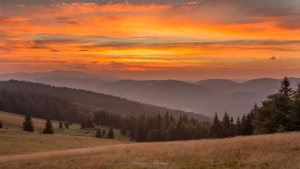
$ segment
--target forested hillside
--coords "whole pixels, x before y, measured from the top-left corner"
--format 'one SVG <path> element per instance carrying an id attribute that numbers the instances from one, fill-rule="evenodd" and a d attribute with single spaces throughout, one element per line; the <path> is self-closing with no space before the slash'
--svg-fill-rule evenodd
<path id="1" fill-rule="evenodd" d="M 48 85 L 37 83 L 27 82 L 23 81 L 11 80 L 9 81 L 4 81 L 0 82 L 0 89 L 5 89 L 20 91 L 25 93 L 30 92 L 41 94 L 46 94 L 50 96 L 57 96 L 62 97 L 67 99 L 73 103 L 78 103 L 91 106 L 95 108 L 95 109 L 104 110 L 115 113 L 125 115 L 135 115 L 133 116 L 142 115 L 152 115 L 163 114 L 168 111 L 174 118 L 179 119 L 179 115 L 184 115 L 186 114 L 188 118 L 194 118 L 200 121 L 212 121 L 212 119 L 208 117 L 198 114 L 186 112 L 179 110 L 174 110 L 147 104 L 143 104 L 139 102 L 132 101 L 122 98 L 103 94 L 82 90 L 67 88 L 59 87 L 55 87 Z"/>
<path id="2" fill-rule="evenodd" d="M 0 89 L 0 111 L 5 111 L 14 113 L 22 115 L 25 115 L 29 113 L 34 117 L 46 119 L 48 116 L 52 119 L 63 121 L 74 122 L 80 123 L 84 119 L 88 117 L 92 117 L 93 110 L 91 107 L 73 103 L 66 99 L 58 96 L 51 96 L 44 94 L 38 94 L 31 92 L 26 93 L 18 91 L 4 89 Z"/>

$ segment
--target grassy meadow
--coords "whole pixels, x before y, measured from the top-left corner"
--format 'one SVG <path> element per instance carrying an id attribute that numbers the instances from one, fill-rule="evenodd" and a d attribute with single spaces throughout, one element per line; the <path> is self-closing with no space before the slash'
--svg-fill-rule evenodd
<path id="1" fill-rule="evenodd" d="M 291 133 L 287 133 L 267 135 L 239 137 L 223 139 L 188 141 L 162 142 L 158 143 L 141 143 L 113 145 L 91 148 L 76 149 L 72 150 L 37 153 L 28 155 L 0 156 L 0 169 L 7 169 L 14 168 L 17 169 L 34 169 L 41 168 L 45 169 L 56 168 L 64 169 L 71 168 L 105 168 L 109 169 L 134 168 L 170 168 L 174 169 L 209 168 L 272 168 L 272 169 L 283 168 L 295 169 L 300 168 L 300 133 L 295 132 Z"/>
<path id="2" fill-rule="evenodd" d="M 221 139 L 208 139 L 189 141 L 182 141 L 151 143 L 134 143 L 124 140 L 97 139 L 90 136 L 85 137 L 75 125 L 68 131 L 62 131 L 56 130 L 56 134 L 52 135 L 39 134 L 39 130 L 44 128 L 45 120 L 33 118 L 36 130 L 34 133 L 30 133 L 21 131 L 21 125 L 23 121 L 23 116 L 1 112 L 0 117 L 4 125 L 4 129 L 0 129 L 0 169 L 37 169 L 41 168 L 46 169 L 58 168 L 62 169 L 75 168 L 111 169 L 136 168 L 167 168 L 174 169 L 213 168 L 217 169 L 222 168 L 270 168 L 275 169 L 279 168 L 300 169 L 300 133 L 296 132 L 265 135 L 250 136 Z M 54 121 L 53 125 L 58 127 L 58 123 Z"/>
<path id="3" fill-rule="evenodd" d="M 69 126 L 69 129 L 64 129 L 62 130 L 58 128 L 60 122 L 52 121 L 53 126 L 55 130 L 55 135 L 50 135 L 40 134 L 45 127 L 46 119 L 31 118 L 34 124 L 35 132 L 30 132 L 22 131 L 22 125 L 24 121 L 24 116 L 19 115 L 5 112 L 0 112 L 0 120 L 2 121 L 4 129 L 0 129 L 0 155 L 5 155 L 20 154 L 38 152 L 60 150 L 101 146 L 113 145 L 126 143 L 130 143 L 130 138 L 126 136 L 120 134 L 120 130 L 116 129 L 114 130 L 115 136 L 115 140 L 104 138 L 106 139 L 100 139 L 94 138 L 95 134 L 95 131 L 85 130 L 80 129 L 80 125 L 76 124 Z"/>

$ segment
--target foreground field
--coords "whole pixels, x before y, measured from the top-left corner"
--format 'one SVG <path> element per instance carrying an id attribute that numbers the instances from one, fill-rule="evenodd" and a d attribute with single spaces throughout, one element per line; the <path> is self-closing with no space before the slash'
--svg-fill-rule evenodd
<path id="1" fill-rule="evenodd" d="M 13 168 L 18 169 L 41 168 L 45 169 L 56 168 L 64 169 L 69 168 L 156 168 L 170 168 L 178 169 L 184 168 L 188 169 L 193 168 L 276 168 L 286 168 L 293 169 L 300 168 L 300 133 L 295 132 L 289 133 L 257 136 L 238 137 L 225 139 L 189 141 L 154 143 L 143 143 L 125 144 L 110 146 L 60 151 L 38 153 L 29 155 L 0 156 L 0 168 L 5 169 L 9 169 Z"/>
<path id="2" fill-rule="evenodd" d="M 91 131 L 81 130 L 79 125 L 74 125 L 70 126 L 70 129 L 60 130 L 58 127 L 58 122 L 53 121 L 53 126 L 55 129 L 55 134 L 51 135 L 39 134 L 45 128 L 45 124 L 46 120 L 42 119 L 32 118 L 34 125 L 35 129 L 35 133 L 22 131 L 22 124 L 24 120 L 24 116 L 17 115 L 12 113 L 0 112 L 0 118 L 3 124 L 4 129 L 0 129 L 0 155 L 5 155 L 22 154 L 47 151 L 64 150 L 70 149 L 91 147 L 102 146 L 114 145 L 119 144 L 125 144 L 130 143 L 128 136 L 121 135 L 119 130 L 115 130 L 116 135 L 114 140 L 110 139 L 100 139 L 94 138 L 95 134 L 95 131 Z"/>

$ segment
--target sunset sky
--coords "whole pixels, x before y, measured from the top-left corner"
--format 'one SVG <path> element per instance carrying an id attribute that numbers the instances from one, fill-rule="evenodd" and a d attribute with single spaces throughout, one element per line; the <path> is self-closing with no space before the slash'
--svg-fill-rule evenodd
<path id="1" fill-rule="evenodd" d="M 115 0 L 111 1 L 73 0 L 0 0 L 0 74 L 20 72 L 42 72 L 54 70 L 74 70 L 92 73 L 102 76 L 112 76 L 124 78 L 141 79 L 194 79 L 217 78 L 244 79 L 264 77 L 280 78 L 284 76 L 295 77 L 300 77 L 300 0 L 205 0 L 199 1 L 177 0 L 141 0 L 127 1 Z"/>

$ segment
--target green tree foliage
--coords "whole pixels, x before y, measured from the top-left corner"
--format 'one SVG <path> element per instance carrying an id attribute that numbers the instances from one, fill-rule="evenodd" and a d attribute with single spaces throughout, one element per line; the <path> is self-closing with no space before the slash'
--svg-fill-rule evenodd
<path id="1" fill-rule="evenodd" d="M 103 133 L 103 138 L 106 134 L 106 130 L 104 128 Z"/>
<path id="2" fill-rule="evenodd" d="M 69 129 L 69 125 L 68 122 L 65 122 L 64 125 L 66 129 Z"/>
<path id="3" fill-rule="evenodd" d="M 76 103 L 71 103 L 69 100 L 62 97 L 49 95 L 42 93 L 37 93 L 22 91 L 9 90 L 5 89 L 0 89 L 0 111 L 5 111 L 23 115 L 30 113 L 32 117 L 36 117 L 45 119 L 48 117 L 61 121 L 69 120 L 78 122 L 76 123 L 81 123 L 82 119 L 92 116 L 93 109 L 87 106 L 80 105 Z M 1 106 L 2 102 L 4 104 Z M 1 88 L 1 81 L 0 86 Z"/>
<path id="4" fill-rule="evenodd" d="M 292 94 L 293 92 L 291 87 L 290 86 L 290 82 L 287 77 L 284 77 L 284 78 L 281 83 L 281 88 L 279 89 L 279 93 L 282 94 L 283 94 L 287 96 L 293 95 Z"/>
<path id="5" fill-rule="evenodd" d="M 212 127 L 211 128 L 211 137 L 214 138 L 219 138 L 220 136 L 221 128 L 221 124 L 218 118 L 217 113 L 215 113 L 215 115 Z"/>
<path id="6" fill-rule="evenodd" d="M 95 137 L 98 138 L 102 138 L 102 136 L 101 129 L 97 128 Z"/>
<path id="7" fill-rule="evenodd" d="M 127 133 L 125 129 L 121 129 L 121 133 L 122 135 L 126 135 Z"/>
<path id="8" fill-rule="evenodd" d="M 108 133 L 108 138 L 114 139 L 114 132 L 112 126 L 110 126 Z"/>
<path id="9" fill-rule="evenodd" d="M 170 125 L 170 120 L 168 112 L 167 111 L 164 118 L 163 129 L 168 129 Z"/>
<path id="10" fill-rule="evenodd" d="M 147 136 L 147 140 L 151 142 L 159 141 L 158 140 L 158 134 L 157 130 L 153 129 L 151 129 L 148 134 Z"/>
<path id="11" fill-rule="evenodd" d="M 249 114 L 254 117 L 252 122 L 254 129 L 254 134 L 265 134 L 278 132 L 291 131 L 298 130 L 299 122 L 297 117 L 299 117 L 299 84 L 297 90 L 293 92 L 290 86 L 290 81 L 285 77 L 281 83 L 281 87 L 279 93 L 273 94 L 268 96 L 266 100 L 262 102 L 262 106 L 255 109 L 254 115 Z"/>
<path id="12" fill-rule="evenodd" d="M 177 140 L 177 135 L 178 135 L 176 126 L 172 125 L 170 125 L 169 129 L 166 131 L 168 131 L 166 136 L 166 140 L 168 141 L 172 141 Z"/>
<path id="13" fill-rule="evenodd" d="M 48 116 L 46 123 L 44 131 L 43 129 L 43 134 L 54 134 L 54 132 L 51 120 Z"/>
<path id="14" fill-rule="evenodd" d="M 34 132 L 34 128 L 33 123 L 31 117 L 31 116 L 28 112 L 27 115 L 25 117 L 25 121 L 23 123 L 23 131 Z"/>
<path id="15" fill-rule="evenodd" d="M 62 129 L 63 127 L 61 120 L 59 123 L 59 128 Z"/>

